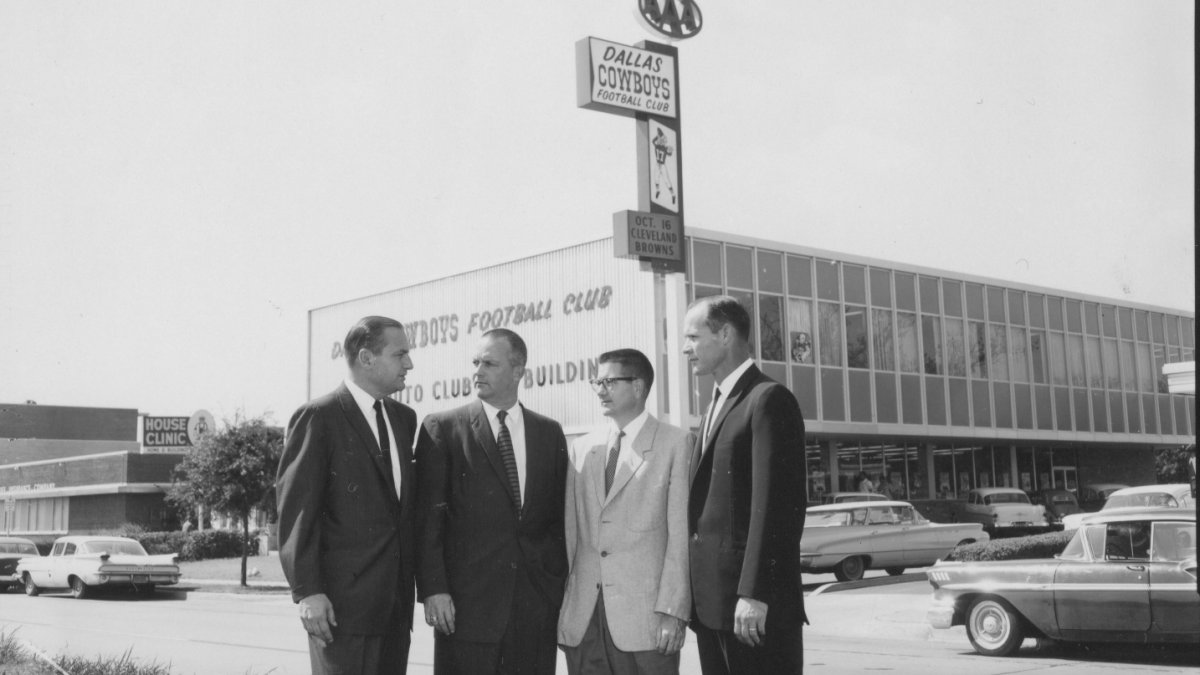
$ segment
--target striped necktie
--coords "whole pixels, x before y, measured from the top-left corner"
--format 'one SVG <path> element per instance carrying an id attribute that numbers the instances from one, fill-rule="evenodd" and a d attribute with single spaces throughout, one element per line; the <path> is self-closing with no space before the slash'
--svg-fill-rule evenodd
<path id="1" fill-rule="evenodd" d="M 626 433 L 620 431 L 613 446 L 610 450 L 605 469 L 605 492 L 606 496 L 610 492 L 615 475 L 617 465 L 617 461 L 621 447 L 621 440 Z"/>
<path id="2" fill-rule="evenodd" d="M 508 428 L 504 422 L 508 412 L 501 410 L 498 415 L 500 429 L 496 441 L 508 480 L 510 494 L 519 510 L 522 504 L 518 470 L 516 463 L 513 442 Z"/>

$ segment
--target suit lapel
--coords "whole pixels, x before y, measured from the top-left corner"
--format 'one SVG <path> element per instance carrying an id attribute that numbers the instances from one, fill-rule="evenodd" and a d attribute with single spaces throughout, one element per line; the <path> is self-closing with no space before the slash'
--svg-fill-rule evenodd
<path id="1" fill-rule="evenodd" d="M 733 409 L 737 407 L 750 387 L 750 384 L 758 378 L 760 372 L 755 365 L 751 365 L 734 384 L 711 427 L 707 439 L 703 439 L 703 425 L 700 430 L 701 436 L 697 439 L 696 446 L 701 451 L 693 455 L 691 477 L 694 482 L 701 460 L 710 453 L 723 423 Z"/>
<path id="2" fill-rule="evenodd" d="M 350 424 L 360 438 L 360 446 L 369 461 L 375 468 L 395 500 L 395 493 L 388 484 L 386 470 L 384 466 L 377 437 L 372 431 L 357 403 L 347 387 L 343 384 L 339 389 L 338 396 L 342 409 Z"/>
<path id="3" fill-rule="evenodd" d="M 604 500 L 604 505 L 609 504 L 613 499 L 632 478 L 645 461 L 644 455 L 653 449 L 653 442 L 658 426 L 657 420 L 653 416 L 649 416 L 636 438 L 630 440 L 629 452 L 624 461 L 619 460 L 611 489 Z M 603 476 L 601 476 L 601 490 L 603 487 Z"/>
<path id="4" fill-rule="evenodd" d="M 498 478 L 506 488 L 504 492 L 509 493 L 508 487 L 508 475 L 501 458 L 489 420 L 481 402 L 477 401 L 473 404 L 471 415 L 471 428 L 476 441 L 479 444 Z M 526 418 L 525 430 L 527 455 L 531 442 L 530 426 Z M 527 483 L 529 478 L 527 473 Z"/>

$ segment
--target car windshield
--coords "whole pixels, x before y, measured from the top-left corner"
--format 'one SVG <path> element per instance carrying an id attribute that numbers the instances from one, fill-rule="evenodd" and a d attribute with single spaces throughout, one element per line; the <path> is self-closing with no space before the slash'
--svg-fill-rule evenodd
<path id="1" fill-rule="evenodd" d="M 850 523 L 850 516 L 849 512 L 843 511 L 827 512 L 811 513 L 807 514 L 804 525 L 805 529 L 817 527 L 833 527 L 847 525 Z"/>
<path id="2" fill-rule="evenodd" d="M 1022 504 L 1029 504 L 1030 502 L 1026 494 L 1018 492 L 1010 493 L 997 493 L 984 496 L 984 504 L 990 505 L 995 504 L 1017 503 Z"/>
<path id="3" fill-rule="evenodd" d="M 1110 497 L 1103 508 L 1107 509 L 1129 507 L 1168 507 L 1175 508 L 1179 507 L 1177 500 L 1170 494 L 1163 492 L 1150 492 L 1133 494 L 1115 495 Z"/>
<path id="4" fill-rule="evenodd" d="M 94 554 L 98 554 L 107 553 L 111 555 L 125 555 L 146 556 L 147 554 L 141 546 L 141 545 L 133 541 L 93 541 L 82 543 L 79 547 L 79 553 Z"/>
<path id="5" fill-rule="evenodd" d="M 1064 550 L 1058 557 L 1067 560 L 1086 560 L 1088 551 L 1092 552 L 1093 557 L 1101 557 L 1103 549 L 1104 533 L 1103 527 L 1087 526 L 1080 528 Z"/>
<path id="6" fill-rule="evenodd" d="M 1195 523 L 1181 522 L 1158 522 L 1153 525 L 1151 540 L 1150 559 L 1157 562 L 1177 562 L 1196 558 L 1196 528 Z"/>
<path id="7" fill-rule="evenodd" d="M 27 543 L 9 542 L 7 543 L 0 543 L 0 554 L 15 554 L 36 556 L 38 553 L 36 548 L 33 544 Z"/>

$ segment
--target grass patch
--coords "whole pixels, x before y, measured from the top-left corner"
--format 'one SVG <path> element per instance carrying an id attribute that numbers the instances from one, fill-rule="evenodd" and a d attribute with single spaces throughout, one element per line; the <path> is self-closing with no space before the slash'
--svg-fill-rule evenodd
<path id="1" fill-rule="evenodd" d="M 54 659 L 58 667 L 72 675 L 171 675 L 171 665 L 152 662 L 145 664 L 141 663 L 132 657 L 132 650 L 128 650 L 118 657 L 108 657 L 100 656 L 89 658 L 74 656 L 59 656 Z"/>
<path id="2" fill-rule="evenodd" d="M 97 656 L 91 658 L 68 655 L 53 656 L 54 665 L 50 665 L 28 648 L 16 636 L 17 631 L 0 630 L 0 675 L 61 675 L 64 671 L 70 675 L 176 675 L 170 664 L 164 664 L 153 661 L 144 664 L 132 656 L 132 649 L 116 657 Z M 245 675 L 256 675 L 256 671 L 247 670 Z M 261 674 L 268 675 L 274 672 L 273 668 Z"/>
<path id="3" fill-rule="evenodd" d="M 226 580 L 236 584 L 240 583 L 241 557 L 178 562 L 184 579 L 209 579 Z M 271 556 L 254 556 L 247 558 L 248 582 L 287 583 L 277 554 Z M 259 570 L 257 575 L 249 576 L 254 569 Z"/>

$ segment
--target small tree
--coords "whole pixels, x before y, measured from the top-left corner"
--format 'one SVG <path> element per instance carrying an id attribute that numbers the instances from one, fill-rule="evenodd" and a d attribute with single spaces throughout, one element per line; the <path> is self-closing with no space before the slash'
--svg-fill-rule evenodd
<path id="1" fill-rule="evenodd" d="M 243 419 L 239 413 L 232 422 L 226 419 L 224 429 L 205 434 L 176 470 L 176 477 L 166 498 L 177 505 L 191 507 L 201 505 L 218 512 L 228 513 L 241 520 L 243 526 L 241 566 L 241 585 L 246 587 L 250 512 L 256 507 L 272 508 L 274 503 L 273 485 L 277 468 L 283 449 L 283 432 L 281 428 L 268 426 L 262 417 Z"/>
<path id="2" fill-rule="evenodd" d="M 1156 479 L 1159 484 L 1178 483 L 1186 483 L 1190 481 L 1188 465 L 1189 459 L 1193 453 L 1193 446 L 1188 445 L 1171 448 L 1164 448 L 1156 450 Z"/>

